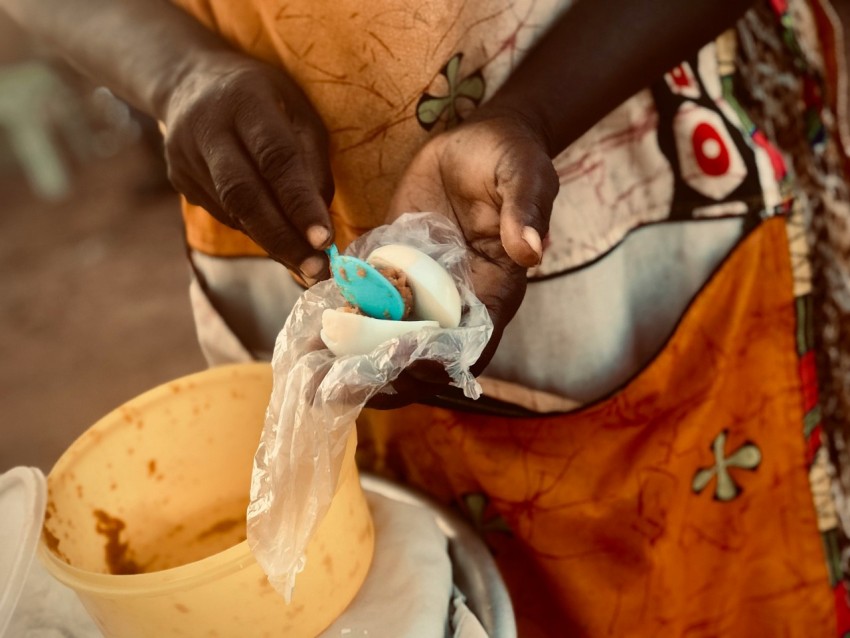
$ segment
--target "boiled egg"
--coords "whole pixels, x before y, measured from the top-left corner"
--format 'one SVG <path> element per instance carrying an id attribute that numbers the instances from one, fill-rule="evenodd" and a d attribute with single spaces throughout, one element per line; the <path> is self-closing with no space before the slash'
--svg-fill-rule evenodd
<path id="1" fill-rule="evenodd" d="M 410 320 L 396 321 L 365 316 L 347 309 L 327 309 L 323 311 L 321 337 L 326 346 L 337 356 L 364 354 L 370 352 L 383 343 L 407 333 L 428 328 L 451 328 L 459 326 L 461 313 L 460 295 L 449 273 L 436 261 L 425 253 L 409 246 L 393 244 L 380 247 L 368 256 L 367 261 L 374 266 L 394 268 L 403 272 L 413 293 L 413 306 Z"/>
<path id="2" fill-rule="evenodd" d="M 325 309 L 322 315 L 322 327 L 320 335 L 326 346 L 337 356 L 364 354 L 370 352 L 383 343 L 406 333 L 427 328 L 439 328 L 439 323 L 435 321 L 397 321 L 373 318 L 338 309 Z"/>
<path id="3" fill-rule="evenodd" d="M 389 266 L 403 271 L 406 275 L 414 296 L 414 302 L 411 317 L 415 319 L 436 321 L 444 328 L 453 328 L 459 326 L 461 314 L 461 303 L 459 293 L 449 273 L 436 261 L 428 255 L 414 248 L 404 245 L 393 244 L 379 247 L 368 256 L 367 261 L 374 266 Z"/>

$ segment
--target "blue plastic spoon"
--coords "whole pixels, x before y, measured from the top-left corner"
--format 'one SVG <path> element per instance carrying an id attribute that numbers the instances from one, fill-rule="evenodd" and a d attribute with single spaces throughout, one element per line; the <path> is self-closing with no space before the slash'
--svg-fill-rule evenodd
<path id="1" fill-rule="evenodd" d="M 392 283 L 370 264 L 365 261 L 352 256 L 340 255 L 336 246 L 332 245 L 325 251 L 329 258 L 331 272 L 344 298 L 350 303 L 358 308 L 367 316 L 382 319 L 401 320 L 404 313 L 404 302 L 400 293 Z"/>

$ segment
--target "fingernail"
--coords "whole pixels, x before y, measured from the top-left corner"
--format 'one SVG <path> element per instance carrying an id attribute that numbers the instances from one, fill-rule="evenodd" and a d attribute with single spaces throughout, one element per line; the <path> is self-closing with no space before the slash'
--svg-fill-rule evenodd
<path id="1" fill-rule="evenodd" d="M 327 228 L 319 225 L 313 225 L 308 228 L 306 234 L 308 240 L 312 247 L 316 249 L 323 249 L 330 236 L 330 233 Z"/>
<path id="2" fill-rule="evenodd" d="M 538 264 L 542 259 L 542 242 L 539 233 L 533 228 L 529 226 L 524 226 L 521 233 L 521 237 L 536 254 L 538 258 Z"/>
<path id="3" fill-rule="evenodd" d="M 316 280 L 324 268 L 324 260 L 320 257 L 315 255 L 309 257 L 302 262 L 299 267 L 300 271 L 306 278 Z"/>

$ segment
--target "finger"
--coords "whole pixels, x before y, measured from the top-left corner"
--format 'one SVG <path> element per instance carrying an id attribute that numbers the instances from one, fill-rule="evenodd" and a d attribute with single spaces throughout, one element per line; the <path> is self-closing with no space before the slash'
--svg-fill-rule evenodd
<path id="1" fill-rule="evenodd" d="M 439 386 L 447 385 L 451 382 L 451 378 L 443 365 L 436 361 L 430 360 L 420 360 L 415 362 L 404 371 L 415 380 L 426 383 Z"/>
<path id="2" fill-rule="evenodd" d="M 327 135 L 324 131 L 306 130 L 295 126 L 295 136 L 299 143 L 299 147 L 302 151 L 303 160 L 310 174 L 316 178 L 316 186 L 320 195 L 327 206 L 331 204 L 335 191 L 329 155 L 329 140 Z"/>
<path id="3" fill-rule="evenodd" d="M 176 190 L 191 204 L 202 207 L 220 222 L 232 227 L 238 227 L 238 223 L 229 216 L 222 208 L 219 203 L 212 187 L 208 169 L 196 147 L 192 146 L 187 150 L 176 136 L 166 135 L 164 142 L 164 153 L 167 169 L 167 177 Z"/>
<path id="4" fill-rule="evenodd" d="M 393 394 L 380 393 L 372 397 L 367 404 L 368 407 L 385 410 L 398 408 L 413 403 L 426 403 L 434 397 L 445 393 L 450 390 L 449 378 L 440 364 L 432 361 L 419 361 L 404 371 L 392 382 Z M 423 369 L 430 371 L 426 373 L 430 377 L 439 380 L 431 381 L 423 380 L 417 376 L 417 367 L 420 375 Z M 434 374 L 438 368 L 443 375 Z M 427 364 L 431 364 L 436 367 L 432 368 Z"/>
<path id="5" fill-rule="evenodd" d="M 199 206 L 208 212 L 218 221 L 233 229 L 243 231 L 241 224 L 227 213 L 218 200 L 209 171 L 205 163 L 182 158 L 178 161 L 168 161 L 168 177 L 172 184 L 177 190 L 192 205 Z"/>
<path id="6" fill-rule="evenodd" d="M 308 279 L 315 280 L 327 274 L 327 263 L 323 253 L 314 249 L 282 213 L 267 189 L 264 181 L 240 145 L 233 140 L 225 140 L 217 143 L 208 153 L 207 162 L 217 197 L 226 213 L 239 222 L 246 233 L 274 259 L 298 271 Z"/>
<path id="7" fill-rule="evenodd" d="M 542 239 L 547 233 L 553 203 L 559 189 L 559 180 L 551 161 L 543 152 L 527 157 L 513 157 L 500 164 L 497 168 L 498 192 L 502 200 L 500 220 L 500 232 L 502 243 L 509 257 L 517 264 L 526 268 L 536 266 L 542 260 Z"/>
<path id="8" fill-rule="evenodd" d="M 526 269 L 517 265 L 509 259 L 493 260 L 480 253 L 472 253 L 470 263 L 471 276 L 477 296 L 487 309 L 493 323 L 493 332 L 489 341 L 479 358 L 470 370 L 476 376 L 482 372 L 494 355 L 506 327 L 513 318 L 519 307 L 525 294 L 527 284 Z"/>
<path id="9" fill-rule="evenodd" d="M 258 171 L 267 183 L 278 207 L 289 221 L 309 243 L 315 249 L 320 250 L 330 245 L 333 237 L 333 230 L 327 206 L 322 196 L 321 190 L 329 180 L 330 168 L 326 167 L 322 170 L 318 168 L 315 152 L 310 152 L 309 159 L 280 109 L 269 109 L 266 113 L 246 114 L 237 121 L 236 128 L 241 140 Z"/>
<path id="10" fill-rule="evenodd" d="M 397 394 L 377 393 L 366 402 L 366 407 L 381 410 L 391 410 L 401 408 L 413 402 Z"/>

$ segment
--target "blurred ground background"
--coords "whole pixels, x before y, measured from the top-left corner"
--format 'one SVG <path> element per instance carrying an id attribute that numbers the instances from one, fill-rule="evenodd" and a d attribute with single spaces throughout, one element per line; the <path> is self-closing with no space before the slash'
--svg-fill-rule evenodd
<path id="1" fill-rule="evenodd" d="M 15 465 L 36 465 L 47 471 L 66 447 L 93 422 L 124 401 L 160 383 L 206 366 L 197 347 L 188 302 L 189 273 L 185 257 L 177 196 L 168 186 L 154 144 L 146 142 L 144 123 L 103 90 L 88 84 L 60 64 L 43 65 L 44 56 L 0 14 L 0 473 Z M 66 187 L 48 170 L 38 186 L 15 151 L 16 120 L 26 116 L 42 118 L 67 178 Z M 23 117 L 12 99 L 29 101 Z"/>

